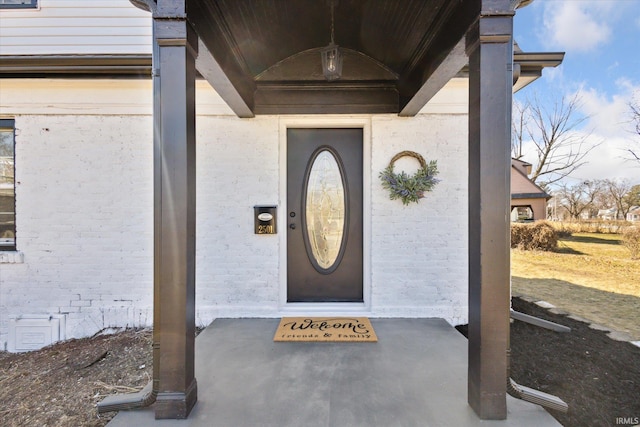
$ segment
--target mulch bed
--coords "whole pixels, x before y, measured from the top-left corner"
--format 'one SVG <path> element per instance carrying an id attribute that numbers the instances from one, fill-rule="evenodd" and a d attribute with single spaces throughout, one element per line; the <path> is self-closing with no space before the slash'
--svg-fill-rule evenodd
<path id="1" fill-rule="evenodd" d="M 640 424 L 640 348 L 626 342 L 616 341 L 608 337 L 605 332 L 590 328 L 588 324 L 549 311 L 529 302 L 514 297 L 512 304 L 515 310 L 570 327 L 571 333 L 559 333 L 518 321 L 513 322 L 511 328 L 511 374 L 513 379 L 521 385 L 530 387 L 561 397 L 569 406 L 568 413 L 549 411 L 563 426 L 608 426 Z"/>
<path id="2" fill-rule="evenodd" d="M 569 405 L 568 413 L 552 410 L 547 411 L 565 427 L 583 427 L 587 426 L 602 427 L 624 425 L 638 425 L 640 421 L 640 349 L 630 343 L 611 339 L 605 331 L 593 329 L 586 323 L 569 318 L 565 315 L 552 313 L 547 309 L 519 298 L 512 298 L 512 306 L 514 310 L 569 327 L 572 332 L 560 333 L 516 320 L 511 323 L 511 377 L 520 385 L 536 389 L 559 397 Z M 466 324 L 456 327 L 466 337 Z"/>
<path id="3" fill-rule="evenodd" d="M 0 425 L 9 427 L 20 426 L 104 426 L 115 414 L 98 415 L 95 404 L 109 394 L 130 392 L 143 387 L 152 376 L 151 330 L 127 330 L 113 334 L 63 342 L 38 351 L 21 354 L 0 353 Z M 632 425 L 640 415 L 640 349 L 627 342 L 614 341 L 603 332 L 589 328 L 587 324 L 554 313 L 533 304 L 514 297 L 513 308 L 518 311 L 571 327 L 572 333 L 558 333 L 515 320 L 511 326 L 512 378 L 521 385 L 530 387 L 558 396 L 568 403 L 570 408 L 568 413 L 549 411 L 561 424 L 568 427 Z"/>

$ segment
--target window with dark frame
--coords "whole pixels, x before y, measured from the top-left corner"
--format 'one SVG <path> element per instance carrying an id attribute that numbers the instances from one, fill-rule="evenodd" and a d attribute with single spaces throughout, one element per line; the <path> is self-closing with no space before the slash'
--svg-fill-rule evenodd
<path id="1" fill-rule="evenodd" d="M 7 9 L 28 8 L 38 8 L 38 0 L 0 0 L 0 9 Z"/>
<path id="2" fill-rule="evenodd" d="M 16 221 L 15 198 L 15 121 L 12 119 L 0 119 L 0 251 L 16 251 Z"/>

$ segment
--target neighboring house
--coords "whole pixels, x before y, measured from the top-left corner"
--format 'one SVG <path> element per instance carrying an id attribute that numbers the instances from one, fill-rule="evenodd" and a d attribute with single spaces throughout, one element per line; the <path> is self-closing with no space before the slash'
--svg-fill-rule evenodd
<path id="1" fill-rule="evenodd" d="M 600 209 L 597 213 L 597 218 L 603 220 L 616 220 L 618 217 L 618 212 L 617 208 L 613 207 L 615 208 L 604 209 Z"/>
<path id="2" fill-rule="evenodd" d="M 626 220 L 631 222 L 635 222 L 640 221 L 640 206 L 635 206 L 630 208 L 629 212 L 627 213 Z"/>
<path id="3" fill-rule="evenodd" d="M 0 2 L 0 107 L 2 215 L 0 219 L 0 347 L 34 348 L 55 337 L 84 337 L 108 327 L 149 326 L 161 316 L 166 320 L 153 331 L 164 338 L 158 351 L 184 356 L 158 375 L 187 375 L 193 356 L 193 328 L 219 317 L 276 317 L 295 314 L 365 315 L 373 317 L 440 317 L 455 325 L 469 322 L 470 370 L 470 404 L 484 418 L 504 418 L 509 307 L 508 199 L 511 93 L 538 78 L 543 68 L 560 64 L 563 54 L 512 52 L 512 10 L 519 2 L 508 0 L 472 2 L 371 2 L 366 14 L 349 1 L 335 7 L 335 37 L 344 57 L 341 77 L 324 77 L 320 59 L 332 25 L 327 1 L 266 2 L 158 0 L 36 0 L 20 4 Z M 416 205 L 390 200 L 378 177 L 396 153 L 406 150 L 417 152 L 438 164 L 440 183 Z M 309 194 L 335 189 L 334 209 L 313 230 L 313 209 L 306 215 Z M 537 213 L 537 204 L 545 198 L 515 165 L 515 194 L 540 194 L 535 197 L 517 199 Z M 395 167 L 413 174 L 417 164 L 413 158 L 401 158 Z M 163 398 L 173 414 L 173 398 L 188 392 L 174 389 Z M 274 222 L 260 223 L 256 215 L 266 209 L 274 214 Z M 28 335 L 20 335 L 19 325 L 30 326 Z M 480 27 L 480 20 L 499 24 Z"/>
<path id="4" fill-rule="evenodd" d="M 529 179 L 533 165 L 517 159 L 511 159 L 511 221 L 529 221 L 542 220 L 546 219 L 547 209 L 547 201 L 552 198 L 544 190 Z"/>

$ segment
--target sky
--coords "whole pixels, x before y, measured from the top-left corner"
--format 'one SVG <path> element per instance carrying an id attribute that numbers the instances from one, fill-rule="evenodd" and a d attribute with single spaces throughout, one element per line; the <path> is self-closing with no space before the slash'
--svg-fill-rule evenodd
<path id="1" fill-rule="evenodd" d="M 625 179 L 634 184 L 640 184 L 640 162 L 625 161 L 625 150 L 634 140 L 640 148 L 640 136 L 635 133 L 631 124 L 629 103 L 634 95 L 640 101 L 640 0 L 536 0 L 529 5 L 517 10 L 514 20 L 514 38 L 524 52 L 565 52 L 564 62 L 558 67 L 544 69 L 542 77 L 515 94 L 515 102 L 522 102 L 536 95 L 545 106 L 562 97 L 570 98 L 577 94 L 581 97 L 580 107 L 575 118 L 588 117 L 574 130 L 588 136 L 586 142 L 597 145 L 585 159 L 589 162 L 572 174 L 566 184 L 574 184 L 587 179 Z M 536 164 L 536 155 L 530 148 L 524 160 Z"/>

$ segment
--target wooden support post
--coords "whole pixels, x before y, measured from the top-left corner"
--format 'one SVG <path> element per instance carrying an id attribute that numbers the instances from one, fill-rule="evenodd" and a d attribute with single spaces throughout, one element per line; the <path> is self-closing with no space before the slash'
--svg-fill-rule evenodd
<path id="1" fill-rule="evenodd" d="M 467 51 L 469 58 L 469 293 L 468 402 L 481 419 L 505 419 L 507 414 L 506 399 L 510 302 L 510 150 L 512 87 L 512 62 L 513 52 L 512 31 L 513 11 L 508 0 L 483 0 L 480 17 L 467 34 Z"/>
<path id="2" fill-rule="evenodd" d="M 158 12 L 154 17 L 154 199 L 154 348 L 157 354 L 154 358 L 154 388 L 158 391 L 154 416 L 158 419 L 186 419 L 197 400 L 197 385 L 194 373 L 195 316 L 195 69 L 198 41 L 197 35 L 186 20 L 172 11 L 168 18 Z"/>

